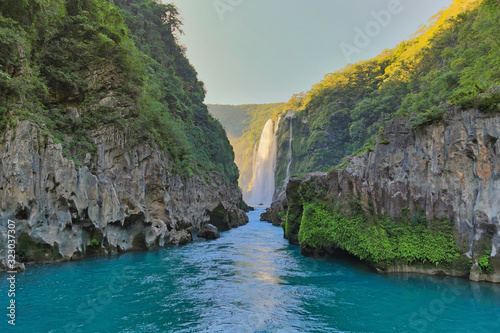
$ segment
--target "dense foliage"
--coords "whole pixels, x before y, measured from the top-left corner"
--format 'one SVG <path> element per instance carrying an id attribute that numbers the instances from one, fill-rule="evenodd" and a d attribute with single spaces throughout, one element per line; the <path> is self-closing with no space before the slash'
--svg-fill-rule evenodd
<path id="1" fill-rule="evenodd" d="M 176 37 L 182 30 L 176 7 L 171 4 L 164 5 L 151 0 L 4 0 L 0 4 L 0 125 L 2 130 L 15 125 L 17 120 L 29 119 L 38 123 L 57 141 L 62 143 L 65 153 L 77 162 L 87 153 L 95 153 L 92 132 L 103 125 L 114 124 L 127 132 L 129 144 L 153 142 L 171 155 L 175 168 L 189 172 L 207 170 L 221 173 L 235 184 L 239 173 L 233 162 L 234 155 L 222 127 L 208 112 L 203 102 L 205 91 Z"/>
<path id="2" fill-rule="evenodd" d="M 468 251 L 468 244 L 463 244 L 461 249 L 457 244 L 454 235 L 454 227 L 449 220 L 440 218 L 428 220 L 422 212 L 412 211 L 408 208 L 403 208 L 400 216 L 396 219 L 376 214 L 371 203 L 362 203 L 356 196 L 340 198 L 337 194 L 328 192 L 330 183 L 321 181 L 317 177 L 301 183 L 293 182 L 287 189 L 288 206 L 286 220 L 282 225 L 285 236 L 290 242 L 298 245 L 309 254 L 332 255 L 341 252 L 351 255 L 378 268 L 385 269 L 395 265 L 406 265 L 421 264 L 455 269 L 463 272 L 470 270 L 470 259 L 462 254 Z"/>
<path id="3" fill-rule="evenodd" d="M 221 122 L 228 134 L 235 152 L 235 161 L 240 171 L 240 175 L 239 184 L 244 191 L 247 190 L 251 183 L 253 171 L 253 156 L 255 147 L 257 146 L 265 124 L 270 119 L 276 119 L 285 109 L 285 103 L 274 103 L 272 104 L 225 105 L 208 105 L 210 113 Z"/>
<path id="4" fill-rule="evenodd" d="M 431 263 L 435 265 L 450 263 L 459 258 L 458 248 L 453 237 L 453 229 L 450 222 L 438 219 L 428 226 L 425 218 L 415 216 L 411 218 L 407 216 L 397 223 L 388 218 L 379 218 L 375 222 L 368 220 L 362 210 L 358 210 L 356 215 L 347 216 L 339 212 L 333 213 L 321 204 L 316 203 L 306 205 L 302 216 L 298 238 L 299 242 L 302 247 L 313 249 L 328 249 L 338 247 L 361 259 L 379 264 L 387 265 L 396 262 L 412 264 L 413 263 Z"/>
<path id="5" fill-rule="evenodd" d="M 305 94 L 294 96 L 288 103 L 298 111 L 294 126 L 293 159 L 292 170 L 294 174 L 327 169 L 338 164 L 344 157 L 370 147 L 382 126 L 397 118 L 409 116 L 411 125 L 415 128 L 442 120 L 449 108 L 446 103 L 456 104 L 459 109 L 477 108 L 484 112 L 500 112 L 500 89 L 492 88 L 500 85 L 500 24 L 500 0 L 456 0 L 449 8 L 434 17 L 429 26 L 424 28 L 413 38 L 400 44 L 394 49 L 385 51 L 376 58 L 354 64 L 334 73 L 326 75 L 324 80 Z M 283 140 L 281 150 L 287 150 L 287 142 Z M 279 168 L 286 168 L 286 163 L 278 163 Z"/>

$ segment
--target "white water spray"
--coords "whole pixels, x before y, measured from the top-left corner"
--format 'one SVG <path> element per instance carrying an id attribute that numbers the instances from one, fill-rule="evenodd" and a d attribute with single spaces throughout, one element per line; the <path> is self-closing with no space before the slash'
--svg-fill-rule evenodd
<path id="1" fill-rule="evenodd" d="M 265 124 L 261 137 L 255 160 L 253 177 L 251 182 L 253 185 L 251 189 L 245 196 L 245 201 L 251 205 L 257 205 L 262 204 L 267 205 L 271 205 L 275 187 L 276 152 L 277 148 L 276 135 L 277 125 L 279 121 L 275 123 L 271 118 Z"/>
<path id="2" fill-rule="evenodd" d="M 288 111 L 285 117 L 290 120 L 289 121 L 289 147 L 287 157 L 288 164 L 287 165 L 286 172 L 286 176 L 285 178 L 282 186 L 281 191 L 274 199 L 274 200 L 278 200 L 284 196 L 286 189 L 286 188 L 291 177 L 290 171 L 292 162 L 293 154 L 292 156 L 293 130 L 293 124 L 294 112 L 292 111 Z"/>
<path id="3" fill-rule="evenodd" d="M 289 117 L 290 121 L 290 128 L 289 145 L 289 149 L 287 157 L 288 157 L 288 163 L 286 171 L 286 177 L 284 183 L 284 187 L 285 189 L 287 185 L 290 178 L 290 169 L 292 162 L 292 152 L 293 132 L 293 116 L 291 116 Z"/>

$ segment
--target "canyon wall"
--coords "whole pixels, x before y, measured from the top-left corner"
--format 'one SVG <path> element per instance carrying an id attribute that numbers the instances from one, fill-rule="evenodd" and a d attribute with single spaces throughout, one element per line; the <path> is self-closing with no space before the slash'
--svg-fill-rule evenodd
<path id="1" fill-rule="evenodd" d="M 452 110 L 441 123 L 413 130 L 406 124 L 406 118 L 398 120 L 389 125 L 378 138 L 373 151 L 348 158 L 340 167 L 329 172 L 308 174 L 303 178 L 292 177 L 287 187 L 285 204 L 274 203 L 270 219 L 279 225 L 278 212 L 288 206 L 288 219 L 283 225 L 287 237 L 293 242 L 302 245 L 298 236 L 304 220 L 306 204 L 320 202 L 333 210 L 342 211 L 347 217 L 355 202 L 371 220 L 376 221 L 375 217 L 386 216 L 398 221 L 406 214 L 418 222 L 421 215 L 430 224 L 445 218 L 452 223 L 453 236 L 461 262 L 468 260 L 468 265 L 437 265 L 433 267 L 419 263 L 406 264 L 394 263 L 386 267 L 381 271 L 390 272 L 402 271 L 467 276 L 476 281 L 485 280 L 500 283 L 500 141 L 500 116 L 482 114 L 474 110 L 463 112 Z"/>
<path id="2" fill-rule="evenodd" d="M 192 234 L 205 223 L 211 223 L 223 231 L 245 224 L 249 219 L 240 208 L 242 204 L 241 191 L 218 174 L 210 173 L 203 175 L 196 174 L 188 176 L 175 169 L 167 154 L 149 144 L 130 147 L 122 130 L 113 125 L 105 126 L 92 133 L 97 149 L 94 156 L 88 154 L 82 165 L 76 166 L 74 162 L 64 157 L 62 147 L 30 121 L 24 121 L 6 132 L 0 145 L 0 265 L 5 268 L 7 255 L 7 222 L 9 218 L 16 222 L 18 261 L 23 262 L 35 262 L 59 260 L 71 260 L 92 255 L 102 255 L 160 247 L 171 244 L 184 244 L 192 240 Z"/>

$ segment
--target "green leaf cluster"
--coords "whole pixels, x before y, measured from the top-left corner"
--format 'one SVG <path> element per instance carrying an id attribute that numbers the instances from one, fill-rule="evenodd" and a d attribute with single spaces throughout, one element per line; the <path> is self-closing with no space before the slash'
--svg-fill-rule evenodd
<path id="1" fill-rule="evenodd" d="M 489 254 L 485 254 L 478 259 L 479 271 L 482 274 L 491 274 L 492 272 L 492 268 L 490 263 L 491 255 Z"/>
<path id="2" fill-rule="evenodd" d="M 364 214 L 360 212 L 349 215 L 338 212 L 331 212 L 322 203 L 311 203 L 306 205 L 301 219 L 298 237 L 301 247 L 312 249 L 327 249 L 340 248 L 361 259 L 385 266 L 395 262 L 411 264 L 415 263 L 448 264 L 459 258 L 458 248 L 453 238 L 453 231 L 450 222 L 446 220 L 438 219 L 429 226 L 422 222 L 420 216 L 415 216 L 396 222 L 388 218 L 379 218 L 373 221 L 368 219 Z"/>

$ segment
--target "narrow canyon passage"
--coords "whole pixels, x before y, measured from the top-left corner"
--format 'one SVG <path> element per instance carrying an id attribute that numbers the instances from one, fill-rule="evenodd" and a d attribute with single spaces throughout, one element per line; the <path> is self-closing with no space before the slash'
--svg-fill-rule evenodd
<path id="1" fill-rule="evenodd" d="M 129 253 L 119 257 L 88 259 L 76 262 L 44 265 L 29 265 L 26 272 L 18 274 L 19 304 L 18 325 L 11 332 L 141 332 L 422 332 L 494 332 L 500 320 L 500 290 L 494 285 L 472 283 L 464 279 L 445 278 L 411 275 L 380 275 L 363 270 L 348 263 L 334 260 L 319 260 L 301 256 L 298 249 L 282 238 L 282 229 L 258 220 L 262 210 L 249 213 L 250 224 L 221 234 L 223 238 L 213 241 L 198 240 L 183 247 L 170 247 L 158 251 Z M 0 285 L 2 292 L 8 286 L 3 276 Z M 1 321 L 0 331 L 5 332 L 7 321 Z"/>

